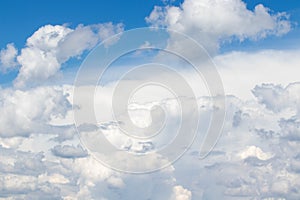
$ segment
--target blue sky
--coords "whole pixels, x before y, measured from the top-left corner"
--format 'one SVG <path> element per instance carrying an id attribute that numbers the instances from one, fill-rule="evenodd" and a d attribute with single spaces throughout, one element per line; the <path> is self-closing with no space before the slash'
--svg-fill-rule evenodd
<path id="1" fill-rule="evenodd" d="M 67 24 L 71 27 L 75 28 L 79 24 L 83 24 L 85 25 L 109 22 L 118 23 L 123 23 L 126 29 L 138 28 L 148 26 L 144 18 L 149 15 L 155 5 L 164 5 L 166 4 L 159 0 L 141 2 L 140 0 L 122 1 L 124 0 L 111 0 L 99 1 L 95 0 L 81 1 L 72 1 L 68 0 L 64 1 L 57 0 L 51 1 L 42 1 L 44 2 L 33 0 L 26 1 L 18 0 L 13 0 L 11 1 L 2 1 L 0 9 L 0 31 L 1 35 L 0 40 L 0 49 L 4 48 L 9 43 L 14 43 L 17 48 L 22 48 L 26 42 L 27 38 L 31 36 L 38 28 L 47 24 L 57 25 Z M 10 73 L 0 74 L 0 84 L 9 85 L 12 80 L 16 77 L 17 73 L 16 71 L 11 71 Z M 69 62 L 65 67 L 78 66 L 79 64 L 75 59 L 73 62 Z M 181 1 L 174 1 L 172 5 L 178 5 Z"/>
<path id="2" fill-rule="evenodd" d="M 74 28 L 79 24 L 85 24 L 83 25 L 102 23 L 106 22 L 121 23 L 125 24 L 125 30 L 148 26 L 145 19 L 151 12 L 155 6 L 164 6 L 168 4 L 176 6 L 180 5 L 183 1 L 179 1 L 163 2 L 159 0 L 148 1 L 132 0 L 128 1 L 116 0 L 112 0 L 98 1 L 94 0 L 82 1 L 61 1 L 57 0 L 51 1 L 39 1 L 31 0 L 27 1 L 16 0 L 2 1 L 0 9 L 0 23 L 1 21 L 0 31 L 1 35 L 0 40 L 0 49 L 4 48 L 9 43 L 14 43 L 19 50 L 25 45 L 26 39 L 32 35 L 37 29 L 47 24 L 57 25 L 68 24 L 69 27 Z M 296 0 L 281 1 L 263 0 L 246 0 L 247 8 L 253 10 L 256 5 L 261 3 L 275 12 L 287 12 L 290 17 L 293 29 L 288 33 L 280 37 L 274 36 L 270 36 L 264 39 L 255 41 L 247 40 L 241 42 L 237 40 L 229 43 L 223 43 L 219 52 L 242 51 L 256 51 L 262 49 L 293 49 L 298 48 L 300 41 L 299 37 L 300 31 L 299 25 L 300 23 L 300 2 Z M 18 71 L 11 71 L 10 73 L 0 74 L 0 84 L 6 85 L 16 77 Z M 63 65 L 66 70 L 73 66 L 79 66 L 76 58 Z"/>
<path id="3" fill-rule="evenodd" d="M 152 10 L 155 5 L 164 5 L 161 1 L 157 0 L 146 1 L 142 2 L 138 0 L 123 1 L 121 0 L 103 0 L 99 1 L 95 0 L 79 1 L 73 1 L 69 0 L 63 1 L 56 0 L 52 1 L 42 1 L 44 2 L 33 0 L 26 1 L 18 0 L 13 0 L 11 1 L 2 1 L 0 10 L 1 26 L 0 30 L 1 36 L 0 46 L 4 46 L 9 42 L 13 42 L 18 46 L 23 46 L 27 38 L 36 30 L 40 27 L 46 24 L 63 24 L 68 23 L 71 27 L 75 27 L 79 24 L 90 24 L 101 23 L 110 21 L 116 23 L 122 22 L 126 25 L 126 29 L 130 29 L 139 27 L 143 27 L 147 25 L 144 19 Z M 177 5 L 179 1 L 172 4 Z"/>
<path id="4" fill-rule="evenodd" d="M 42 1 L 44 2 L 33 0 L 26 1 L 18 0 L 6 0 L 1 2 L 0 13 L 0 20 L 1 24 L 0 31 L 1 35 L 0 42 L 0 47 L 3 48 L 8 43 L 14 42 L 17 47 L 22 47 L 30 35 L 40 27 L 46 24 L 63 24 L 67 23 L 71 27 L 75 27 L 79 24 L 90 24 L 101 23 L 111 21 L 115 23 L 121 22 L 125 24 L 125 29 L 129 29 L 148 26 L 144 18 L 150 14 L 150 13 L 156 5 L 161 6 L 166 4 L 159 0 L 144 1 L 136 0 L 125 1 L 121 0 L 103 0 L 99 1 L 95 0 L 79 1 L 69 1 L 71 0 L 61 1 L 57 0 L 51 1 Z M 291 17 L 291 21 L 298 23 L 300 22 L 300 2 L 297 0 L 289 0 L 285 1 L 279 0 L 246 0 L 249 9 L 253 9 L 255 5 L 261 3 L 272 10 L 283 12 L 287 12 Z M 298 40 L 297 35 L 299 35 L 299 26 L 295 25 L 295 30 L 291 32 L 286 36 L 281 39 L 277 38 L 271 41 L 263 42 L 263 40 L 260 44 L 276 48 L 276 44 L 291 46 L 293 46 L 295 42 L 291 42 L 290 39 Z M 178 0 L 171 3 L 173 5 L 178 5 L 183 2 Z M 250 45 L 255 47 L 255 44 L 247 44 Z M 237 46 L 243 48 L 244 43 L 242 46 Z"/>

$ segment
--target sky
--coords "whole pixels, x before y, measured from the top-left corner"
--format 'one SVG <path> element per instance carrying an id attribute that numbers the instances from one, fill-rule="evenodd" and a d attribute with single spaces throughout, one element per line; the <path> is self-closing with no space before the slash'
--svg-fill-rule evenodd
<path id="1" fill-rule="evenodd" d="M 155 5 L 164 5 L 164 3 L 160 1 L 147 1 L 141 2 L 137 0 L 126 2 L 118 0 L 108 1 L 101 1 L 89 0 L 83 3 L 82 1 L 49 1 L 41 2 L 33 0 L 28 2 L 17 0 L 15 1 L 3 1 L 1 8 L 1 34 L 2 32 L 1 46 L 5 45 L 9 41 L 21 46 L 25 43 L 26 39 L 36 30 L 41 26 L 48 24 L 70 24 L 71 27 L 75 27 L 79 24 L 91 24 L 104 22 L 123 23 L 125 24 L 127 29 L 147 26 L 147 25 L 144 19 L 147 15 L 146 13 L 150 13 Z M 178 4 L 180 2 L 174 2 L 174 4 Z"/>
<path id="2" fill-rule="evenodd" d="M 33 0 L 26 2 L 17 0 L 11 1 L 3 1 L 0 14 L 1 24 L 0 30 L 1 34 L 0 47 L 3 48 L 9 43 L 13 43 L 17 47 L 22 48 L 26 42 L 26 39 L 30 36 L 40 27 L 47 24 L 60 25 L 66 24 L 70 27 L 75 28 L 79 23 L 84 25 L 108 22 L 119 23 L 123 23 L 126 30 L 136 28 L 145 27 L 149 25 L 144 18 L 153 10 L 154 6 L 164 6 L 168 4 L 177 6 L 183 3 L 183 1 L 144 1 L 140 7 L 140 1 L 134 0 L 127 2 L 116 0 L 106 2 L 90 0 L 84 3 L 80 1 L 71 2 L 67 1 L 62 2 L 58 1 L 51 1 L 40 2 Z M 280 37 L 269 37 L 254 42 L 248 40 L 241 42 L 237 40 L 232 42 L 223 44 L 219 52 L 224 52 L 238 50 L 256 51 L 262 48 L 275 49 L 294 49 L 298 47 L 299 42 L 299 30 L 298 25 L 300 20 L 299 3 L 297 0 L 289 0 L 288 4 L 280 1 L 272 1 L 268 0 L 256 1 L 245 1 L 248 9 L 252 9 L 258 4 L 263 4 L 274 12 L 287 12 L 293 25 L 293 29 L 288 33 Z M 10 73 L 1 74 L 2 77 L 0 83 L 7 84 L 17 75 L 15 71 Z M 75 62 L 70 62 L 70 66 L 79 65 Z"/>
<path id="3" fill-rule="evenodd" d="M 144 18 L 152 11 L 153 7 L 157 5 L 160 6 L 165 4 L 163 2 L 158 0 L 141 2 L 137 0 L 133 0 L 126 2 L 118 0 L 106 1 L 101 1 L 89 0 L 84 3 L 81 1 L 57 1 L 59 0 L 42 2 L 31 0 L 26 2 L 18 0 L 13 0 L 11 1 L 3 1 L 2 3 L 0 17 L 1 15 L 1 39 L 0 43 L 1 47 L 5 47 L 6 43 L 13 42 L 18 46 L 22 47 L 30 35 L 41 26 L 48 24 L 68 24 L 72 27 L 75 27 L 79 24 L 91 24 L 112 21 L 110 22 L 118 23 L 122 22 L 126 25 L 126 29 L 144 27 L 148 25 Z M 291 20 L 297 23 L 300 19 L 299 9 L 300 3 L 296 0 L 288 0 L 287 2 L 266 0 L 248 0 L 246 1 L 248 9 L 253 9 L 255 5 L 261 3 L 274 11 L 287 12 L 291 15 Z M 171 1 L 173 5 L 179 5 L 183 1 Z M 298 32 L 295 29 L 295 34 Z"/>
<path id="4" fill-rule="evenodd" d="M 0 8 L 0 199 L 66 199 L 127 200 L 131 199 L 156 200 L 273 199 L 300 200 L 300 59 L 300 2 L 296 0 L 135 0 L 39 1 L 3 0 Z"/>

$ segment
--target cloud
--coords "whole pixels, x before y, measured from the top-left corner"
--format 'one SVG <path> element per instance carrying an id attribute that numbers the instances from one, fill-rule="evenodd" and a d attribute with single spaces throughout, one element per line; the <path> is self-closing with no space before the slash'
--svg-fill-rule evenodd
<path id="1" fill-rule="evenodd" d="M 279 85 L 278 92 L 280 87 L 285 87 L 291 83 L 300 81 L 298 76 L 296 75 L 300 73 L 299 64 L 300 66 L 300 61 L 296 58 L 300 56 L 300 51 L 296 49 L 297 50 L 262 50 L 251 52 L 239 52 L 237 51 L 224 54 L 218 55 L 213 58 L 214 63 L 215 63 L 223 82 L 225 93 L 234 95 L 244 99 L 252 99 L 254 94 L 252 90 L 257 85 L 262 83 Z M 267 91 L 267 87 L 273 88 L 275 95 L 275 86 L 268 86 L 266 85 L 262 87 Z M 254 89 L 258 94 L 260 86 L 258 87 Z M 296 89 L 295 86 L 291 86 L 289 90 Z"/>
<path id="2" fill-rule="evenodd" d="M 269 97 L 270 90 L 277 90 L 276 85 L 271 84 L 267 86 L 256 86 L 257 94 L 266 100 L 261 101 L 260 98 L 243 100 L 233 96 L 227 96 L 227 115 L 224 127 L 224 131 L 214 150 L 208 157 L 203 160 L 199 160 L 199 150 L 201 141 L 195 141 L 191 149 L 178 162 L 174 163 L 174 177 L 176 180 L 175 184 L 181 185 L 178 190 L 173 186 L 172 198 L 195 199 L 214 199 L 218 198 L 229 199 L 244 197 L 261 199 L 268 198 L 275 198 L 297 199 L 300 195 L 297 182 L 300 177 L 297 145 L 299 145 L 299 115 L 295 115 L 297 112 L 297 104 L 289 103 L 284 104 L 283 110 L 280 99 L 287 99 L 286 94 L 290 98 L 292 102 L 297 99 L 299 83 L 290 83 L 293 89 L 289 89 L 287 94 L 282 87 L 275 97 Z M 123 140 L 122 136 L 115 133 L 116 123 L 101 124 L 108 136 L 119 142 Z M 203 112 L 211 107 L 204 97 L 198 99 L 202 109 L 200 122 L 206 123 L 205 118 L 209 116 L 209 112 Z M 147 108 L 147 103 L 140 105 L 133 104 L 129 108 L 135 108 L 131 118 L 139 117 L 147 122 L 148 116 L 141 117 L 139 110 Z M 277 98 L 280 103 L 273 103 L 271 108 L 265 106 L 266 102 L 272 100 L 276 102 Z M 171 98 L 166 101 L 162 101 L 172 107 Z M 277 110 L 276 116 L 271 110 Z M 102 105 L 107 104 L 103 100 Z M 288 163 L 285 159 L 291 159 Z M 129 182 L 124 181 L 126 186 Z M 259 90 L 260 87 L 264 88 Z"/>
<path id="3" fill-rule="evenodd" d="M 192 194 L 189 190 L 185 189 L 181 186 L 176 186 L 173 188 L 174 196 L 170 199 L 179 200 L 191 200 L 192 196 Z"/>
<path id="4" fill-rule="evenodd" d="M 80 146 L 75 147 L 75 146 L 66 145 L 62 146 L 61 145 L 57 145 L 52 149 L 52 153 L 56 156 L 64 158 L 75 158 L 86 157 L 88 155 L 86 151 Z"/>
<path id="5" fill-rule="evenodd" d="M 258 5 L 252 10 L 247 9 L 246 4 L 240 0 L 204 0 L 200 1 L 196 0 L 186 0 L 179 6 L 172 6 L 160 7 L 156 6 L 146 20 L 151 26 L 162 26 L 185 34 L 193 38 L 206 48 L 211 53 L 215 53 L 223 42 L 235 39 L 242 41 L 246 39 L 251 39 L 255 40 L 266 37 L 270 35 L 274 35 L 279 36 L 289 32 L 291 28 L 291 24 L 286 13 L 273 13 L 261 4 Z M 171 42 L 181 42 L 171 37 L 170 45 L 176 45 Z M 183 40 L 181 45 L 185 45 Z"/>
<path id="6" fill-rule="evenodd" d="M 46 171 L 45 166 L 42 160 L 44 159 L 44 154 L 40 152 L 36 153 L 34 153 L 26 152 L 14 149 L 7 148 L 3 148 L 0 146 L 2 158 L 1 162 L 0 171 L 4 174 L 16 174 L 21 175 L 36 176 Z M 10 156 L 14 155 L 14 157 L 13 158 Z"/>
<path id="7" fill-rule="evenodd" d="M 21 67 L 18 75 L 14 83 L 15 87 L 22 88 L 27 85 L 31 86 L 42 83 L 48 79 L 55 76 L 60 69 L 62 64 L 69 60 L 70 58 L 80 56 L 85 50 L 89 50 L 95 46 L 98 42 L 103 40 L 107 37 L 123 31 L 123 25 L 121 24 L 113 25 L 111 22 L 106 24 L 98 24 L 86 26 L 80 25 L 74 30 L 65 26 L 57 25 L 46 25 L 38 29 L 32 36 L 27 39 L 26 47 L 22 49 L 20 55 L 17 56 L 17 60 Z"/>
<path id="8" fill-rule="evenodd" d="M 257 97 L 259 101 L 263 104 L 269 109 L 276 113 L 277 113 L 284 110 L 285 109 L 290 109 L 297 112 L 294 114 L 299 114 L 300 109 L 299 105 L 300 101 L 300 83 L 292 83 L 290 84 L 284 88 L 284 87 L 280 85 L 268 84 L 262 84 L 261 86 L 257 86 L 252 90 L 253 94 Z"/>
<path id="9" fill-rule="evenodd" d="M 57 87 L 38 87 L 33 89 L 25 90 L 1 89 L 0 98 L 0 112 L 2 113 L 0 116 L 0 136 L 5 137 L 23 136 L 27 136 L 33 133 L 41 133 L 50 132 L 52 126 L 49 123 L 53 117 L 61 117 L 65 116 L 67 112 L 71 107 L 66 95 L 61 88 Z"/>
<path id="10" fill-rule="evenodd" d="M 80 56 L 85 50 L 89 50 L 93 48 L 100 41 L 107 39 L 107 38 L 123 31 L 123 25 L 121 24 L 117 24 L 115 25 L 111 23 L 106 23 L 104 24 L 98 24 L 86 26 L 81 25 L 77 26 L 75 30 L 72 30 L 63 40 L 62 39 L 58 45 L 57 55 L 58 59 L 60 62 L 64 62 L 70 58 L 76 56 Z"/>
<path id="11" fill-rule="evenodd" d="M 223 133 L 215 148 L 208 157 L 202 160 L 196 159 L 199 152 L 197 145 L 192 147 L 188 153 L 178 162 L 174 164 L 175 171 L 175 175 L 177 182 L 185 186 L 188 190 L 192 191 L 193 199 L 214 199 L 218 198 L 227 199 L 240 198 L 242 197 L 246 199 L 250 198 L 265 199 L 271 198 L 296 199 L 300 197 L 300 191 L 297 189 L 300 176 L 298 169 L 299 163 L 296 158 L 298 154 L 296 147 L 299 143 L 299 116 L 292 113 L 287 113 L 283 110 L 278 111 L 276 115 L 264 106 L 261 102 L 253 100 L 249 101 L 237 101 L 236 97 L 229 96 L 227 99 L 227 115 Z M 240 119 L 238 124 L 231 125 L 237 112 L 240 113 Z M 295 106 L 291 104 L 287 107 L 295 111 Z M 277 98 L 282 98 L 283 92 Z M 297 94 L 296 90 L 293 95 Z"/>
<path id="12" fill-rule="evenodd" d="M 273 156 L 269 153 L 266 153 L 262 151 L 259 147 L 254 146 L 250 146 L 248 147 L 243 151 L 239 154 L 242 159 L 245 159 L 251 157 L 255 157 L 261 160 L 267 160 L 271 158 Z"/>
<path id="13" fill-rule="evenodd" d="M 7 175 L 1 175 L 0 178 L 1 181 L 0 182 L 1 187 L 0 192 L 1 190 L 1 196 L 7 196 L 4 194 L 9 194 L 7 195 L 8 197 L 10 193 L 25 193 L 29 191 L 33 191 L 36 189 L 37 185 L 37 183 L 36 178 L 35 178 L 31 176 L 25 176 Z"/>
<path id="14" fill-rule="evenodd" d="M 280 104 L 274 103 L 271 110 L 265 106 L 265 101 L 255 99 L 244 101 L 233 96 L 227 96 L 227 116 L 223 133 L 213 152 L 205 160 L 200 160 L 198 156 L 201 141 L 196 140 L 194 144 L 186 154 L 171 167 L 162 171 L 150 174 L 134 175 L 119 173 L 105 167 L 91 156 L 86 155 L 82 157 L 85 151 L 76 145 L 79 143 L 78 138 L 71 138 L 68 144 L 59 140 L 39 140 L 36 134 L 17 142 L 17 144 L 6 142 L 6 148 L 1 147 L 2 157 L 0 164 L 0 172 L 5 175 L 1 177 L 5 185 L 1 195 L 24 198 L 39 197 L 45 195 L 53 198 L 80 199 L 92 198 L 97 199 L 131 199 L 136 198 L 144 200 L 149 199 L 176 199 L 180 200 L 203 199 L 214 199 L 219 198 L 228 199 L 244 197 L 261 199 L 268 198 L 274 198 L 299 199 L 300 194 L 299 187 L 300 173 L 299 150 L 299 116 L 292 112 L 285 113 L 285 109 L 296 110 L 295 105 L 287 104 L 283 110 Z M 199 106 L 202 110 L 200 122 L 206 123 L 205 118 L 209 116 L 210 105 L 208 99 L 198 98 Z M 136 111 L 131 113 L 133 118 L 144 117 L 137 110 L 147 107 L 149 103 L 138 105 L 134 104 L 130 107 Z M 111 137 L 114 133 L 115 124 L 102 124 Z M 269 95 L 268 86 L 266 90 L 260 90 L 259 95 L 263 97 Z M 289 96 L 298 96 L 298 90 L 289 90 Z M 9 180 L 13 181 L 19 177 L 20 184 L 10 185 Z M 32 94 L 36 90 L 47 91 L 46 89 L 39 88 L 30 90 L 25 93 Z M 285 98 L 286 92 L 279 92 L 277 98 Z M 172 100 L 161 102 L 173 107 Z M 37 143 L 45 148 L 33 148 Z M 109 105 L 109 101 L 103 100 L 102 105 Z M 55 134 L 51 135 L 47 138 L 57 138 Z M 64 87 L 65 92 L 69 91 L 69 87 Z M 29 140 L 37 142 L 25 144 Z M 272 112 L 273 108 L 277 111 L 276 115 Z M 29 182 L 29 186 L 20 185 Z M 275 84 L 271 89 L 277 90 Z M 294 87 L 300 83 L 293 83 Z M 116 135 L 116 139 L 123 140 Z M 25 152 L 30 148 L 32 152 Z M 234 123 L 237 119 L 238 114 L 238 122 Z M 146 115 L 145 120 L 149 120 Z M 139 192 L 135 191 L 139 187 Z"/>
<path id="15" fill-rule="evenodd" d="M 15 47 L 14 44 L 10 43 L 11 44 L 7 44 L 6 49 L 2 49 L 0 52 L 0 72 L 4 72 L 4 73 L 10 70 L 15 69 L 17 65 L 16 59 L 17 53 L 18 55 L 18 51 Z"/>
<path id="16" fill-rule="evenodd" d="M 12 148 L 12 149 L 16 148 L 22 143 L 24 138 L 20 137 L 15 137 L 11 138 L 0 138 L 0 145 L 5 148 Z"/>

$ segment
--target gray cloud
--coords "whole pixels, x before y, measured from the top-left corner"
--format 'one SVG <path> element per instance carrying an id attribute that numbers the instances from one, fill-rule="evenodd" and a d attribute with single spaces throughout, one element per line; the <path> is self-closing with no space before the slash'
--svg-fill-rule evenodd
<path id="1" fill-rule="evenodd" d="M 52 149 L 52 153 L 56 156 L 64 158 L 75 158 L 86 157 L 88 155 L 87 151 L 85 151 L 82 147 L 78 145 L 78 146 L 65 145 L 61 146 L 62 145 L 57 145 Z"/>

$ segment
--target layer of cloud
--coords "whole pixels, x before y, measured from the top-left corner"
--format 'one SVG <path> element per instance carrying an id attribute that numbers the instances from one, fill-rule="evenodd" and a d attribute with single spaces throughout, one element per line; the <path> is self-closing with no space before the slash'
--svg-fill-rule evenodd
<path id="1" fill-rule="evenodd" d="M 300 83 L 294 82 L 285 87 L 277 84 L 261 84 L 253 87 L 252 92 L 256 98 L 249 98 L 245 101 L 233 96 L 227 96 L 227 116 L 222 136 L 214 150 L 206 159 L 200 160 L 198 156 L 201 141 L 196 141 L 193 147 L 178 161 L 169 169 L 154 174 L 134 175 L 128 175 L 115 172 L 105 167 L 92 157 L 87 155 L 81 147 L 77 148 L 78 139 L 68 135 L 76 134 L 69 130 L 59 129 L 60 132 L 52 127 L 72 124 L 73 119 L 68 119 L 69 108 L 72 103 L 72 86 L 56 86 L 40 87 L 24 90 L 2 89 L 2 110 L 10 108 L 12 112 L 5 112 L 7 116 L 14 115 L 9 119 L 18 119 L 2 124 L 4 130 L 12 130 L 8 133 L 3 131 L 1 141 L 3 158 L 0 167 L 3 183 L 3 197 L 11 196 L 24 199 L 37 198 L 43 196 L 55 199 L 63 198 L 68 199 L 128 199 L 136 198 L 143 199 L 216 199 L 251 198 L 262 199 L 273 198 L 298 199 L 300 195 L 299 187 L 300 173 L 299 152 L 298 148 L 300 139 L 298 107 Z M 100 121 L 108 121 L 90 129 L 102 128 L 108 139 L 118 145 L 128 144 L 126 138 L 122 137 L 116 128 L 117 122 L 112 122 L 111 110 L 102 108 L 110 108 L 112 104 L 109 100 L 112 89 L 109 84 L 103 88 L 104 92 L 101 96 L 97 96 L 96 110 L 100 110 L 103 116 Z M 168 111 L 177 118 L 176 105 L 171 97 L 158 102 L 146 102 L 142 104 L 133 104 L 129 107 L 132 119 L 135 123 L 143 126 L 151 123 L 149 116 L 149 106 L 158 104 L 167 106 Z M 200 122 L 207 124 L 212 109 L 209 98 L 201 97 L 198 101 L 201 112 Z M 40 140 L 35 132 L 39 130 L 35 124 L 43 124 L 41 130 L 49 130 L 54 133 L 42 136 L 51 139 Z M 140 150 L 144 145 L 133 142 L 130 150 Z M 20 176 L 20 183 L 12 187 L 9 180 L 13 181 Z M 241 53 L 240 55 L 259 57 L 260 53 L 254 54 Z M 86 107 L 83 95 L 81 108 L 83 114 Z M 24 130 L 18 121 L 31 128 Z M 23 123 L 23 119 L 31 119 L 29 124 Z M 140 192 L 136 194 L 136 188 L 143 185 Z M 21 105 L 25 102 L 30 102 L 31 107 Z M 148 90 L 149 96 L 157 91 Z M 268 62 L 272 59 L 265 52 Z M 222 64 L 227 60 L 223 54 Z M 89 87 L 83 87 L 82 91 L 87 91 Z M 26 183 L 30 186 L 26 187 L 20 186 Z M 31 136 L 22 139 L 18 136 Z M 87 131 L 90 127 L 82 127 Z M 29 140 L 37 142 L 30 144 Z M 83 115 L 83 119 L 88 119 Z"/>
<path id="2" fill-rule="evenodd" d="M 300 50 L 259 50 L 261 51 L 249 52 L 231 52 L 213 57 L 213 60 L 217 67 L 219 73 L 222 79 L 226 95 L 227 94 L 232 94 L 244 99 L 248 99 L 253 97 L 251 91 L 258 83 L 272 83 L 276 85 L 282 85 L 278 87 L 284 87 L 293 82 L 298 82 L 300 78 L 296 75 L 300 73 L 299 67 L 300 63 L 298 58 L 300 54 Z M 294 88 L 292 85 L 290 89 Z"/>
<path id="3" fill-rule="evenodd" d="M 245 101 L 232 96 L 227 96 L 227 116 L 223 134 L 213 152 L 203 160 L 198 159 L 201 141 L 196 140 L 194 145 L 182 158 L 169 168 L 153 174 L 134 175 L 118 173 L 105 167 L 92 157 L 87 155 L 83 149 L 76 145 L 80 142 L 75 138 L 70 138 L 69 142 L 57 140 L 39 140 L 36 134 L 32 135 L 30 140 L 40 142 L 44 149 L 39 147 L 34 150 L 30 144 L 25 145 L 28 139 L 21 139 L 5 138 L 0 144 L 6 144 L 5 148 L 1 147 L 2 157 L 0 164 L 2 188 L 1 193 L 3 197 L 13 196 L 15 198 L 29 198 L 45 196 L 50 198 L 81 199 L 91 198 L 98 199 L 130 199 L 134 198 L 143 199 L 178 199 L 182 200 L 199 199 L 212 199 L 255 198 L 259 199 L 272 198 L 298 199 L 300 195 L 299 186 L 300 175 L 299 148 L 299 117 L 296 104 L 281 104 L 288 93 L 292 101 L 297 100 L 298 90 L 288 88 L 300 88 L 300 83 L 294 83 L 286 88 L 282 88 L 277 92 L 279 86 L 261 84 L 254 89 L 257 98 L 250 101 Z M 110 123 L 104 123 L 100 126 L 108 132 L 109 137 L 116 137 L 112 140 L 123 140 L 116 132 L 116 128 Z M 199 108 L 204 111 L 212 109 L 209 101 L 205 98 L 199 98 Z M 142 116 L 136 111 L 144 109 L 147 105 L 143 106 L 134 106 L 133 118 Z M 209 116 L 209 112 L 202 112 L 201 121 L 205 123 L 205 118 Z M 172 107 L 172 99 L 163 101 Z M 276 93 L 277 98 L 269 98 L 270 93 Z M 136 192 L 136 187 L 140 187 L 140 192 Z M 54 139 L 57 135 L 48 135 Z M 10 184 L 17 180 L 17 184 Z M 28 147 L 32 152 L 27 152 Z M 148 117 L 144 118 L 147 123 Z"/>

